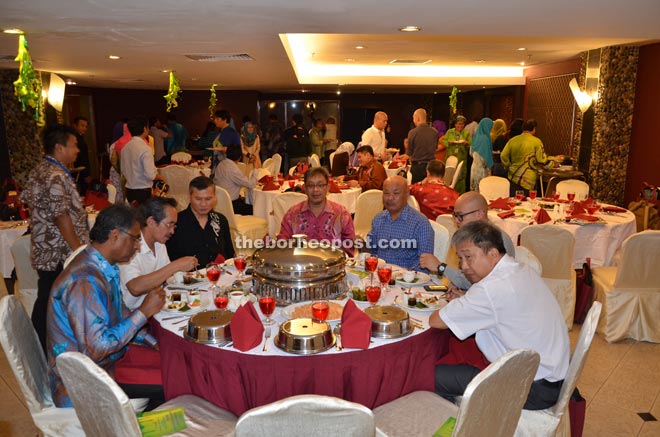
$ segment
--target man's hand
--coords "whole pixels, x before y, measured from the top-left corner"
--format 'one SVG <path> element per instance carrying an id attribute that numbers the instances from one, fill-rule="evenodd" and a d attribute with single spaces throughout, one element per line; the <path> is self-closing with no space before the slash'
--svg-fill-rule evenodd
<path id="1" fill-rule="evenodd" d="M 432 273 L 437 272 L 438 266 L 442 263 L 433 254 L 429 253 L 425 253 L 420 256 L 420 266 L 428 270 Z"/>
<path id="2" fill-rule="evenodd" d="M 445 294 L 445 298 L 449 301 L 459 298 L 465 295 L 466 292 L 460 289 L 453 285 L 450 285 L 447 292 Z"/>
<path id="3" fill-rule="evenodd" d="M 351 187 L 357 187 L 359 184 L 360 183 L 356 180 L 351 180 L 346 183 Z"/>
<path id="4" fill-rule="evenodd" d="M 175 266 L 177 272 L 185 272 L 193 270 L 199 263 L 195 256 L 186 256 L 171 262 Z"/>
<path id="5" fill-rule="evenodd" d="M 165 296 L 166 296 L 164 288 L 158 287 L 151 290 L 146 296 L 139 309 L 147 318 L 150 318 L 161 310 L 165 303 Z"/>

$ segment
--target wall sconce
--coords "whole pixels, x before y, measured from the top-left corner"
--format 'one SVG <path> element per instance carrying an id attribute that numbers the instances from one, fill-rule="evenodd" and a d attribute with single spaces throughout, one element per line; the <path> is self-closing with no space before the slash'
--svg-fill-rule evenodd
<path id="1" fill-rule="evenodd" d="M 49 104 L 55 108 L 57 112 L 62 112 L 64 96 L 65 92 L 66 84 L 62 78 L 55 73 L 51 73 L 50 77 L 50 81 L 48 93 L 48 100 Z"/>
<path id="2" fill-rule="evenodd" d="M 580 90 L 576 79 L 574 78 L 569 82 L 569 86 L 572 92 L 576 102 L 582 113 L 586 112 L 592 104 L 593 100 L 591 96 L 585 92 Z"/>

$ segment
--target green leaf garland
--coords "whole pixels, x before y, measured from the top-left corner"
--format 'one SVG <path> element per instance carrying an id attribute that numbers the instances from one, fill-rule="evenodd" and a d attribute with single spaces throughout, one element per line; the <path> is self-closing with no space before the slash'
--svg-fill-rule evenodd
<path id="1" fill-rule="evenodd" d="M 213 119 L 217 102 L 216 94 L 215 89 L 216 84 L 212 84 L 210 91 L 209 107 L 208 107 L 210 114 L 210 118 Z"/>
<path id="2" fill-rule="evenodd" d="M 457 96 L 458 88 L 454 86 L 451 93 L 449 100 L 450 112 L 450 118 L 452 118 L 456 115 L 457 109 Z"/>
<path id="3" fill-rule="evenodd" d="M 174 106 L 174 108 L 178 107 L 177 99 L 181 93 L 181 89 L 179 85 L 179 81 L 171 70 L 169 78 L 169 85 L 168 94 L 164 96 L 167 103 L 166 111 L 169 112 Z"/>
<path id="4" fill-rule="evenodd" d="M 34 109 L 34 118 L 38 127 L 45 126 L 44 109 L 44 103 L 42 95 L 42 90 L 43 86 L 39 75 L 34 69 L 28 47 L 27 41 L 24 34 L 20 34 L 19 38 L 18 53 L 14 61 L 19 62 L 19 75 L 17 80 L 13 83 L 15 94 L 22 106 L 22 110 L 25 112 L 28 106 Z"/>

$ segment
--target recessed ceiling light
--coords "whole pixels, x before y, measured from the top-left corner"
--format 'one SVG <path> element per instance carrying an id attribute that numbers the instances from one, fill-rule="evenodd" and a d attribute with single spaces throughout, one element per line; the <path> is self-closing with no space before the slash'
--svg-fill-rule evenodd
<path id="1" fill-rule="evenodd" d="M 172 70 L 164 69 L 160 71 L 163 73 L 168 73 Z"/>
<path id="2" fill-rule="evenodd" d="M 340 95 L 341 93 L 340 89 L 339 91 L 338 89 L 336 92 L 337 95 Z"/>
<path id="3" fill-rule="evenodd" d="M 69 85 L 74 85 L 78 84 L 74 81 L 70 79 L 66 81 L 66 84 Z"/>
<path id="4" fill-rule="evenodd" d="M 516 49 L 519 51 L 524 51 L 527 49 L 524 47 L 520 47 Z"/>
<path id="5" fill-rule="evenodd" d="M 436 95 L 439 93 L 436 91 L 434 91 L 433 94 Z"/>
<path id="6" fill-rule="evenodd" d="M 483 63 L 487 62 L 483 59 L 479 59 L 474 61 L 477 63 Z"/>
<path id="7" fill-rule="evenodd" d="M 356 48 L 354 49 L 361 50 L 366 48 L 366 47 L 362 45 L 358 45 L 354 47 Z"/>
<path id="8" fill-rule="evenodd" d="M 21 29 L 13 28 L 9 29 L 5 29 L 4 28 L 3 33 L 12 34 L 20 34 L 24 33 Z"/>
<path id="9" fill-rule="evenodd" d="M 521 61 L 519 64 L 519 65 L 524 66 L 525 65 L 525 61 Z"/>
<path id="10" fill-rule="evenodd" d="M 269 109 L 274 109 L 276 105 L 276 103 L 274 102 L 270 102 L 268 106 Z"/>
<path id="11" fill-rule="evenodd" d="M 405 26 L 401 28 L 397 29 L 400 31 L 403 32 L 417 32 L 421 30 L 421 28 L 417 26 L 413 26 L 409 25 L 410 26 Z"/>
<path id="12" fill-rule="evenodd" d="M 294 102 L 292 103 L 291 104 L 292 108 L 296 108 L 297 106 L 298 105 Z"/>
<path id="13" fill-rule="evenodd" d="M 347 58 L 346 57 L 345 62 L 355 62 L 355 59 L 353 58 Z"/>
<path id="14" fill-rule="evenodd" d="M 304 93 L 307 91 L 304 89 L 302 89 L 301 92 Z"/>
<path id="15" fill-rule="evenodd" d="M 109 55 L 108 58 L 113 60 L 117 60 L 122 58 L 121 57 L 116 55 Z"/>

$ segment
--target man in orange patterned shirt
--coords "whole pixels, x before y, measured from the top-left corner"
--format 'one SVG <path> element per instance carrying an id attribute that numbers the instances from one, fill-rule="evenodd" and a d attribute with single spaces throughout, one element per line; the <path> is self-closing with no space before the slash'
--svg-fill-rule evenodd
<path id="1" fill-rule="evenodd" d="M 410 194 L 414 196 L 419 203 L 421 212 L 431 220 L 435 220 L 438 215 L 445 214 L 451 214 L 454 209 L 454 205 L 459 196 L 458 192 L 451 188 L 445 185 L 443 179 L 445 171 L 445 167 L 443 162 L 438 160 L 433 160 L 428 163 L 426 170 L 427 175 L 425 179 L 418 183 L 409 186 Z"/>

